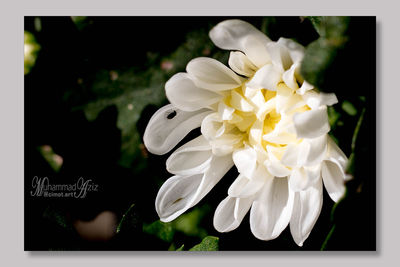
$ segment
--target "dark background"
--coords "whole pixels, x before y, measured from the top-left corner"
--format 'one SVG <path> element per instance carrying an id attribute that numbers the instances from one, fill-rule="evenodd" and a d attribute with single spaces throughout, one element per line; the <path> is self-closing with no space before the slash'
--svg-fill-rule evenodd
<path id="1" fill-rule="evenodd" d="M 217 17 L 91 17 L 78 24 L 69 17 L 41 17 L 40 31 L 35 26 L 35 17 L 25 17 L 25 30 L 33 32 L 41 48 L 35 66 L 25 77 L 25 250 L 168 250 L 170 243 L 142 230 L 143 223 L 150 224 L 158 219 L 154 206 L 155 197 L 161 184 L 170 176 L 165 169 L 165 161 L 169 155 L 159 156 L 151 155 L 139 144 L 137 152 L 131 159 L 130 164 L 121 164 L 121 146 L 124 138 L 117 124 L 119 109 L 113 104 L 102 109 L 95 120 L 88 120 L 82 107 L 91 102 L 113 96 L 114 92 L 100 92 L 92 90 L 98 82 L 100 73 L 116 71 L 121 74 L 131 72 L 155 76 L 145 70 L 155 68 L 160 74 L 165 60 L 187 41 L 187 35 L 195 31 L 205 37 L 212 26 L 227 18 Z M 337 104 L 334 111 L 340 115 L 339 123 L 334 125 L 332 133 L 348 157 L 352 151 L 351 146 L 353 133 L 362 110 L 366 110 L 357 141 L 354 179 L 349 183 L 347 196 L 331 216 L 333 203 L 325 191 L 323 209 L 316 225 L 302 248 L 298 247 L 292 239 L 288 228 L 275 240 L 265 242 L 258 240 L 251 234 L 248 214 L 243 220 L 239 228 L 229 233 L 221 234 L 213 229 L 212 222 L 214 211 L 220 201 L 226 197 L 228 187 L 238 174 L 234 167 L 209 194 L 198 204 L 203 215 L 198 225 L 210 235 L 219 237 L 219 250 L 320 250 L 328 234 L 335 225 L 332 236 L 326 244 L 325 250 L 375 250 L 376 235 L 375 104 L 375 17 L 352 17 L 346 34 L 350 39 L 345 47 L 336 52 L 334 62 L 326 73 L 325 83 L 332 86 L 340 101 L 344 99 L 353 104 L 357 111 L 357 115 L 350 116 Z M 319 38 L 309 19 L 297 17 L 277 17 L 273 18 L 247 17 L 242 18 L 267 33 L 273 41 L 281 37 L 293 38 L 305 46 Z M 80 176 L 90 180 L 99 185 L 99 191 L 87 195 L 85 199 L 32 197 L 30 193 L 33 176 L 49 177 L 51 184 L 75 183 Z M 114 212 L 119 221 L 133 203 L 134 205 L 120 233 L 105 241 L 86 240 L 79 235 L 73 225 L 75 220 L 90 221 L 105 209 Z M 141 138 L 148 121 L 154 112 L 163 104 L 167 103 L 165 99 L 155 104 L 150 104 L 140 111 L 136 128 Z M 38 148 L 47 144 L 64 159 L 60 171 L 53 170 Z M 178 246 L 184 244 L 187 249 L 202 241 L 198 236 L 192 236 L 176 231 L 172 241 Z M 201 52 L 226 62 L 228 53 L 213 47 Z M 164 71 L 160 79 L 165 81 L 177 71 L 184 71 L 185 62 L 180 62 L 172 72 Z M 182 143 L 199 134 L 195 129 Z M 199 55 L 187 55 L 180 57 L 189 59 Z M 121 94 L 131 90 L 127 88 Z"/>

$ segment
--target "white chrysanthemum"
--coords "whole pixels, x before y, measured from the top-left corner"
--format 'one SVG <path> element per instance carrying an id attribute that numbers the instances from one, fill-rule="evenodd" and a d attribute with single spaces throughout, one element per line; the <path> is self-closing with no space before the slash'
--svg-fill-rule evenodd
<path id="1" fill-rule="evenodd" d="M 229 188 L 228 195 L 217 207 L 214 217 L 214 227 L 221 232 L 228 232 L 238 227 L 246 213 L 250 210 L 251 232 L 259 239 L 270 240 L 279 236 L 289 223 L 292 235 L 296 243 L 301 246 L 310 233 L 320 213 L 323 199 L 323 183 L 332 200 L 338 201 L 344 193 L 345 167 L 348 159 L 327 134 L 330 130 L 326 106 L 337 103 L 336 95 L 319 93 L 298 75 L 304 52 L 303 46 L 282 37 L 276 43 L 246 22 L 239 20 L 228 20 L 220 23 L 211 30 L 210 37 L 219 48 L 231 50 L 229 68 L 213 58 L 196 58 L 189 62 L 186 69 L 187 73 L 177 73 L 165 85 L 167 97 L 171 103 L 157 111 L 150 120 L 144 135 L 144 142 L 149 151 L 155 154 L 169 153 L 193 128 L 201 127 L 201 135 L 174 151 L 166 162 L 167 170 L 174 175 L 163 184 L 156 198 L 156 211 L 163 222 L 171 221 L 199 202 L 218 182 L 233 165 L 237 167 L 239 175 Z"/>

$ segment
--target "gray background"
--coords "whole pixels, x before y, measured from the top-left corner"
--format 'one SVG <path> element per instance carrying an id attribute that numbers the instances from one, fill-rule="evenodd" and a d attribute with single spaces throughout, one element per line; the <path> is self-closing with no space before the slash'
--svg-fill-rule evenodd
<path id="1" fill-rule="evenodd" d="M 192 265 L 248 266 L 256 264 L 264 265 L 291 266 L 301 265 L 308 266 L 393 266 L 399 264 L 398 255 L 398 243 L 400 222 L 399 203 L 400 176 L 397 170 L 399 156 L 397 152 L 399 148 L 399 109 L 400 89 L 398 84 L 399 74 L 399 5 L 392 1 L 365 1 L 333 0 L 325 2 L 316 0 L 288 0 L 282 1 L 230 0 L 218 1 L 214 0 L 186 1 L 171 0 L 165 1 L 148 0 L 139 2 L 118 0 L 106 1 L 101 0 L 93 1 L 73 0 L 58 2 L 49 0 L 17 1 L 2 1 L 0 5 L 0 69 L 0 136 L 0 213 L 0 261 L 3 266 L 76 266 L 86 265 L 109 266 L 175 266 Z M 23 251 L 23 232 L 24 218 L 23 211 L 24 169 L 23 140 L 24 130 L 23 121 L 24 99 L 23 58 L 23 19 L 24 15 L 124 15 L 129 16 L 160 15 L 256 15 L 260 16 L 293 15 L 377 15 L 377 190 L 377 252 L 241 252 L 193 253 L 127 252 L 50 252 L 32 253 Z"/>

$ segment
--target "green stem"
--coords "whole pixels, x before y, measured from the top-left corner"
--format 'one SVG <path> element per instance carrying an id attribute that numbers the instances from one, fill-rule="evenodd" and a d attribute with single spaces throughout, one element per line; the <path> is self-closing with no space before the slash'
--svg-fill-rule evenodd
<path id="1" fill-rule="evenodd" d="M 336 226 L 336 224 L 334 224 L 331 229 L 323 243 L 320 250 L 322 251 L 326 250 L 326 249 L 328 242 L 333 234 L 335 230 Z"/>
<path id="2" fill-rule="evenodd" d="M 364 107 L 359 118 L 353 134 L 352 140 L 351 147 L 352 152 L 351 152 L 346 170 L 346 173 L 353 175 L 354 175 L 355 149 L 357 140 L 359 133 L 363 120 L 365 112 L 366 109 Z"/>
<path id="3" fill-rule="evenodd" d="M 123 223 L 126 217 L 126 216 L 135 205 L 136 204 L 132 204 L 126 212 L 125 212 L 116 229 L 116 233 L 118 234 L 120 232 L 122 223 Z"/>
<path id="4" fill-rule="evenodd" d="M 358 136 L 359 132 L 364 116 L 366 110 L 367 109 L 363 108 L 362 112 L 359 118 L 355 129 L 354 132 L 352 139 L 352 145 L 351 143 L 352 152 L 354 152 L 355 148 L 356 141 Z"/>

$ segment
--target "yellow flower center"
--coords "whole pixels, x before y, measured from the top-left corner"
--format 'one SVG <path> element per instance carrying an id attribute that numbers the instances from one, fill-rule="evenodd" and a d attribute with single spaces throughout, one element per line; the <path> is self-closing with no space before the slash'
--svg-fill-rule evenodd
<path id="1" fill-rule="evenodd" d="M 282 148 L 291 142 L 299 142 L 294 133 L 286 132 L 280 135 L 273 132 L 278 124 L 283 119 L 280 110 L 288 107 L 282 105 L 288 104 L 292 105 L 302 101 L 301 96 L 297 95 L 294 90 L 290 88 L 283 82 L 278 84 L 276 91 L 265 89 L 254 89 L 246 87 L 246 82 L 239 87 L 225 93 L 223 100 L 218 104 L 218 112 L 223 121 L 224 135 L 234 136 L 238 141 L 234 147 L 238 148 L 248 145 L 254 147 L 260 147 L 266 151 L 268 146 L 272 146 L 278 148 Z M 290 111 L 293 115 L 294 112 L 303 112 L 311 109 L 305 104 Z"/>

